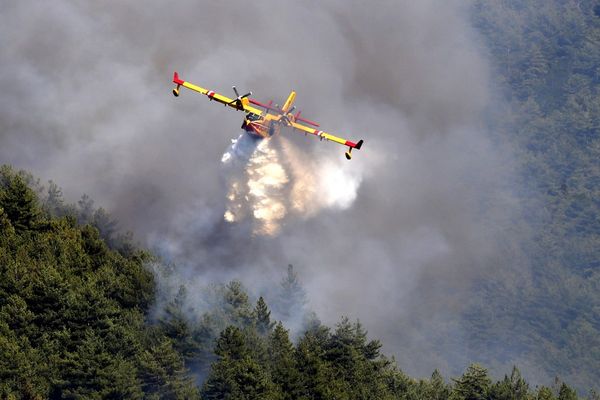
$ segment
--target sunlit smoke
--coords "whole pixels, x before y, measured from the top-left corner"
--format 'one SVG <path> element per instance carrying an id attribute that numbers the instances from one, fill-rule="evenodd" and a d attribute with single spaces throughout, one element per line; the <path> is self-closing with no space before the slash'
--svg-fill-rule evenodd
<path id="1" fill-rule="evenodd" d="M 222 157 L 226 173 L 227 195 L 227 204 L 223 219 L 232 224 L 250 218 L 253 224 L 253 234 L 274 236 L 278 234 L 286 217 L 308 218 L 325 208 L 346 209 L 353 203 L 361 180 L 360 176 L 352 175 L 340 165 L 331 161 L 309 160 L 300 157 L 296 147 L 283 137 L 266 140 L 255 139 L 244 132 L 238 139 L 232 140 L 232 144 Z"/>

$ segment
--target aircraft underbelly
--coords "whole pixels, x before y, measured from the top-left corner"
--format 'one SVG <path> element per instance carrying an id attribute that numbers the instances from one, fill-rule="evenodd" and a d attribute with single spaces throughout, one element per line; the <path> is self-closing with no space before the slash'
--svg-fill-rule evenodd
<path id="1" fill-rule="evenodd" d="M 264 138 L 269 138 L 280 131 L 272 124 L 265 124 L 261 122 L 257 121 L 247 121 L 247 119 L 241 127 L 246 130 L 250 135 L 259 137 Z"/>

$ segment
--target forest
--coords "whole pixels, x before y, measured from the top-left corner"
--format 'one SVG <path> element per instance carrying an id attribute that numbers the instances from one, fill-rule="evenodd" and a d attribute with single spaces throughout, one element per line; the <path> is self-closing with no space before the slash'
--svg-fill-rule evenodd
<path id="1" fill-rule="evenodd" d="M 134 235 L 121 232 L 111 215 L 85 195 L 74 205 L 65 200 L 57 183 L 41 184 L 33 175 L 6 165 L 0 168 L 0 397 L 4 399 L 98 399 L 103 398 L 206 399 L 600 399 L 596 391 L 600 375 L 600 93 L 600 5 L 591 0 L 538 0 L 490 1 L 476 0 L 468 5 L 474 32 L 478 35 L 494 76 L 494 96 L 483 123 L 495 142 L 512 149 L 518 181 L 514 194 L 522 208 L 515 220 L 506 221 L 504 272 L 474 283 L 472 299 L 457 318 L 468 333 L 466 358 L 474 361 L 460 374 L 445 377 L 436 369 L 426 378 L 408 376 L 392 357 L 383 354 L 381 342 L 368 336 L 367 327 L 342 316 L 334 326 L 326 326 L 310 311 L 301 315 L 305 329 L 300 335 L 271 316 L 294 312 L 308 300 L 294 267 L 283 265 L 278 298 L 266 299 L 251 292 L 239 281 L 212 284 L 204 294 L 211 308 L 192 320 L 185 286 L 164 303 L 157 290 L 157 273 L 170 275 L 172 266 L 162 264 L 158 257 L 135 242 Z M 529 384 L 533 368 L 557 378 L 543 384 Z M 502 361 L 498 362 L 498 347 L 505 347 Z M 521 367 L 524 356 L 534 362 Z M 449 345 L 440 340 L 440 354 Z M 157 313 L 157 303 L 165 306 Z"/>
<path id="2" fill-rule="evenodd" d="M 519 354 L 527 354 L 551 376 L 561 376 L 582 391 L 598 383 L 600 366 L 600 173 L 598 161 L 600 154 L 600 6 L 594 1 L 553 1 L 521 0 L 493 2 L 478 1 L 473 4 L 472 20 L 490 60 L 497 85 L 494 108 L 488 111 L 487 124 L 497 141 L 507 142 L 515 154 L 520 188 L 515 194 L 522 208 L 519 219 L 503 227 L 508 236 L 515 235 L 528 239 L 507 246 L 507 264 L 512 264 L 512 275 L 481 282 L 477 290 L 481 301 L 470 306 L 464 316 L 470 323 L 472 356 L 484 363 L 492 363 L 495 357 L 486 338 L 495 335 L 501 343 L 510 343 L 515 350 L 506 357 L 515 360 Z"/>
<path id="3" fill-rule="evenodd" d="M 183 287 L 156 320 L 149 313 L 156 294 L 153 274 L 145 267 L 155 257 L 135 246 L 128 235 L 114 235 L 114 222 L 102 208 L 96 209 L 86 195 L 77 205 L 65 205 L 59 188 L 52 183 L 45 189 L 28 173 L 3 166 L 0 170 L 0 394 L 5 399 L 81 398 L 268 399 L 577 399 L 576 390 L 558 379 L 553 386 L 531 388 L 515 366 L 502 380 L 494 381 L 482 365 L 471 364 L 461 376 L 448 381 L 436 370 L 429 379 L 414 379 L 403 373 L 393 360 L 380 353 L 381 342 L 370 339 L 360 322 L 343 318 L 332 328 L 322 325 L 314 315 L 307 315 L 306 331 L 294 341 L 283 324 L 272 319 L 269 307 L 262 297 L 253 302 L 240 281 L 212 287 L 214 307 L 195 321 L 189 319 L 184 306 L 186 293 Z M 298 277 L 290 264 L 281 283 L 281 294 L 290 304 L 307 301 Z M 589 399 L 600 398 L 591 390 Z"/>

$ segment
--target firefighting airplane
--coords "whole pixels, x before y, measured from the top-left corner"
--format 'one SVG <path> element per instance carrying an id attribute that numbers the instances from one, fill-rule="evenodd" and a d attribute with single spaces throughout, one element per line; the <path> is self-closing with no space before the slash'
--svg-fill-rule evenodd
<path id="1" fill-rule="evenodd" d="M 212 100 L 246 113 L 242 128 L 252 135 L 262 138 L 268 138 L 280 132 L 282 126 L 287 126 L 305 133 L 317 136 L 321 140 L 326 139 L 349 147 L 345 155 L 349 161 L 352 156 L 352 150 L 361 148 L 364 140 L 360 140 L 356 143 L 304 125 L 299 122 L 318 128 L 319 124 L 300 117 L 301 112 L 293 113 L 295 109 L 293 105 L 296 93 L 292 91 L 281 109 L 271 101 L 266 105 L 248 97 L 253 94 L 250 92 L 240 96 L 235 86 L 233 86 L 236 98 L 232 99 L 207 89 L 195 85 L 180 79 L 176 71 L 173 77 L 173 81 L 176 85 L 172 92 L 175 97 L 179 96 L 181 86 L 205 95 Z M 265 111 L 252 106 L 252 105 L 260 107 Z"/>

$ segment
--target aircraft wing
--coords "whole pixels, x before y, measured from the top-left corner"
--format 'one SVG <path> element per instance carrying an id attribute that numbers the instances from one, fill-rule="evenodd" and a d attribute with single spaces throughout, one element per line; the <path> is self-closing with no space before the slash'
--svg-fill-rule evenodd
<path id="1" fill-rule="evenodd" d="M 247 95 L 233 99 L 227 97 L 211 90 L 200 87 L 184 80 L 180 79 L 177 72 L 174 73 L 173 82 L 178 86 L 173 89 L 173 93 L 176 97 L 179 96 L 179 89 L 181 86 L 200 93 L 207 96 L 209 100 L 213 100 L 237 110 L 243 111 L 261 116 L 263 111 L 255 107 L 251 106 L 249 100 L 247 99 Z"/>
<path id="2" fill-rule="evenodd" d="M 296 129 L 316 136 L 323 141 L 323 139 L 331 141 L 354 148 L 360 149 L 359 144 L 333 135 L 320 130 L 309 127 L 299 124 L 295 122 L 290 122 L 290 126 Z M 362 145 L 362 141 L 362 140 L 358 142 Z"/>
<path id="3" fill-rule="evenodd" d="M 342 145 L 348 146 L 349 148 L 348 152 L 346 152 L 346 158 L 351 159 L 351 150 L 355 148 L 359 150 L 363 144 L 363 140 L 360 140 L 356 143 L 333 135 L 314 128 L 308 127 L 298 123 L 289 120 L 289 125 L 293 128 L 301 131 L 316 136 L 321 140 L 325 139 L 326 140 L 335 142 Z"/>

